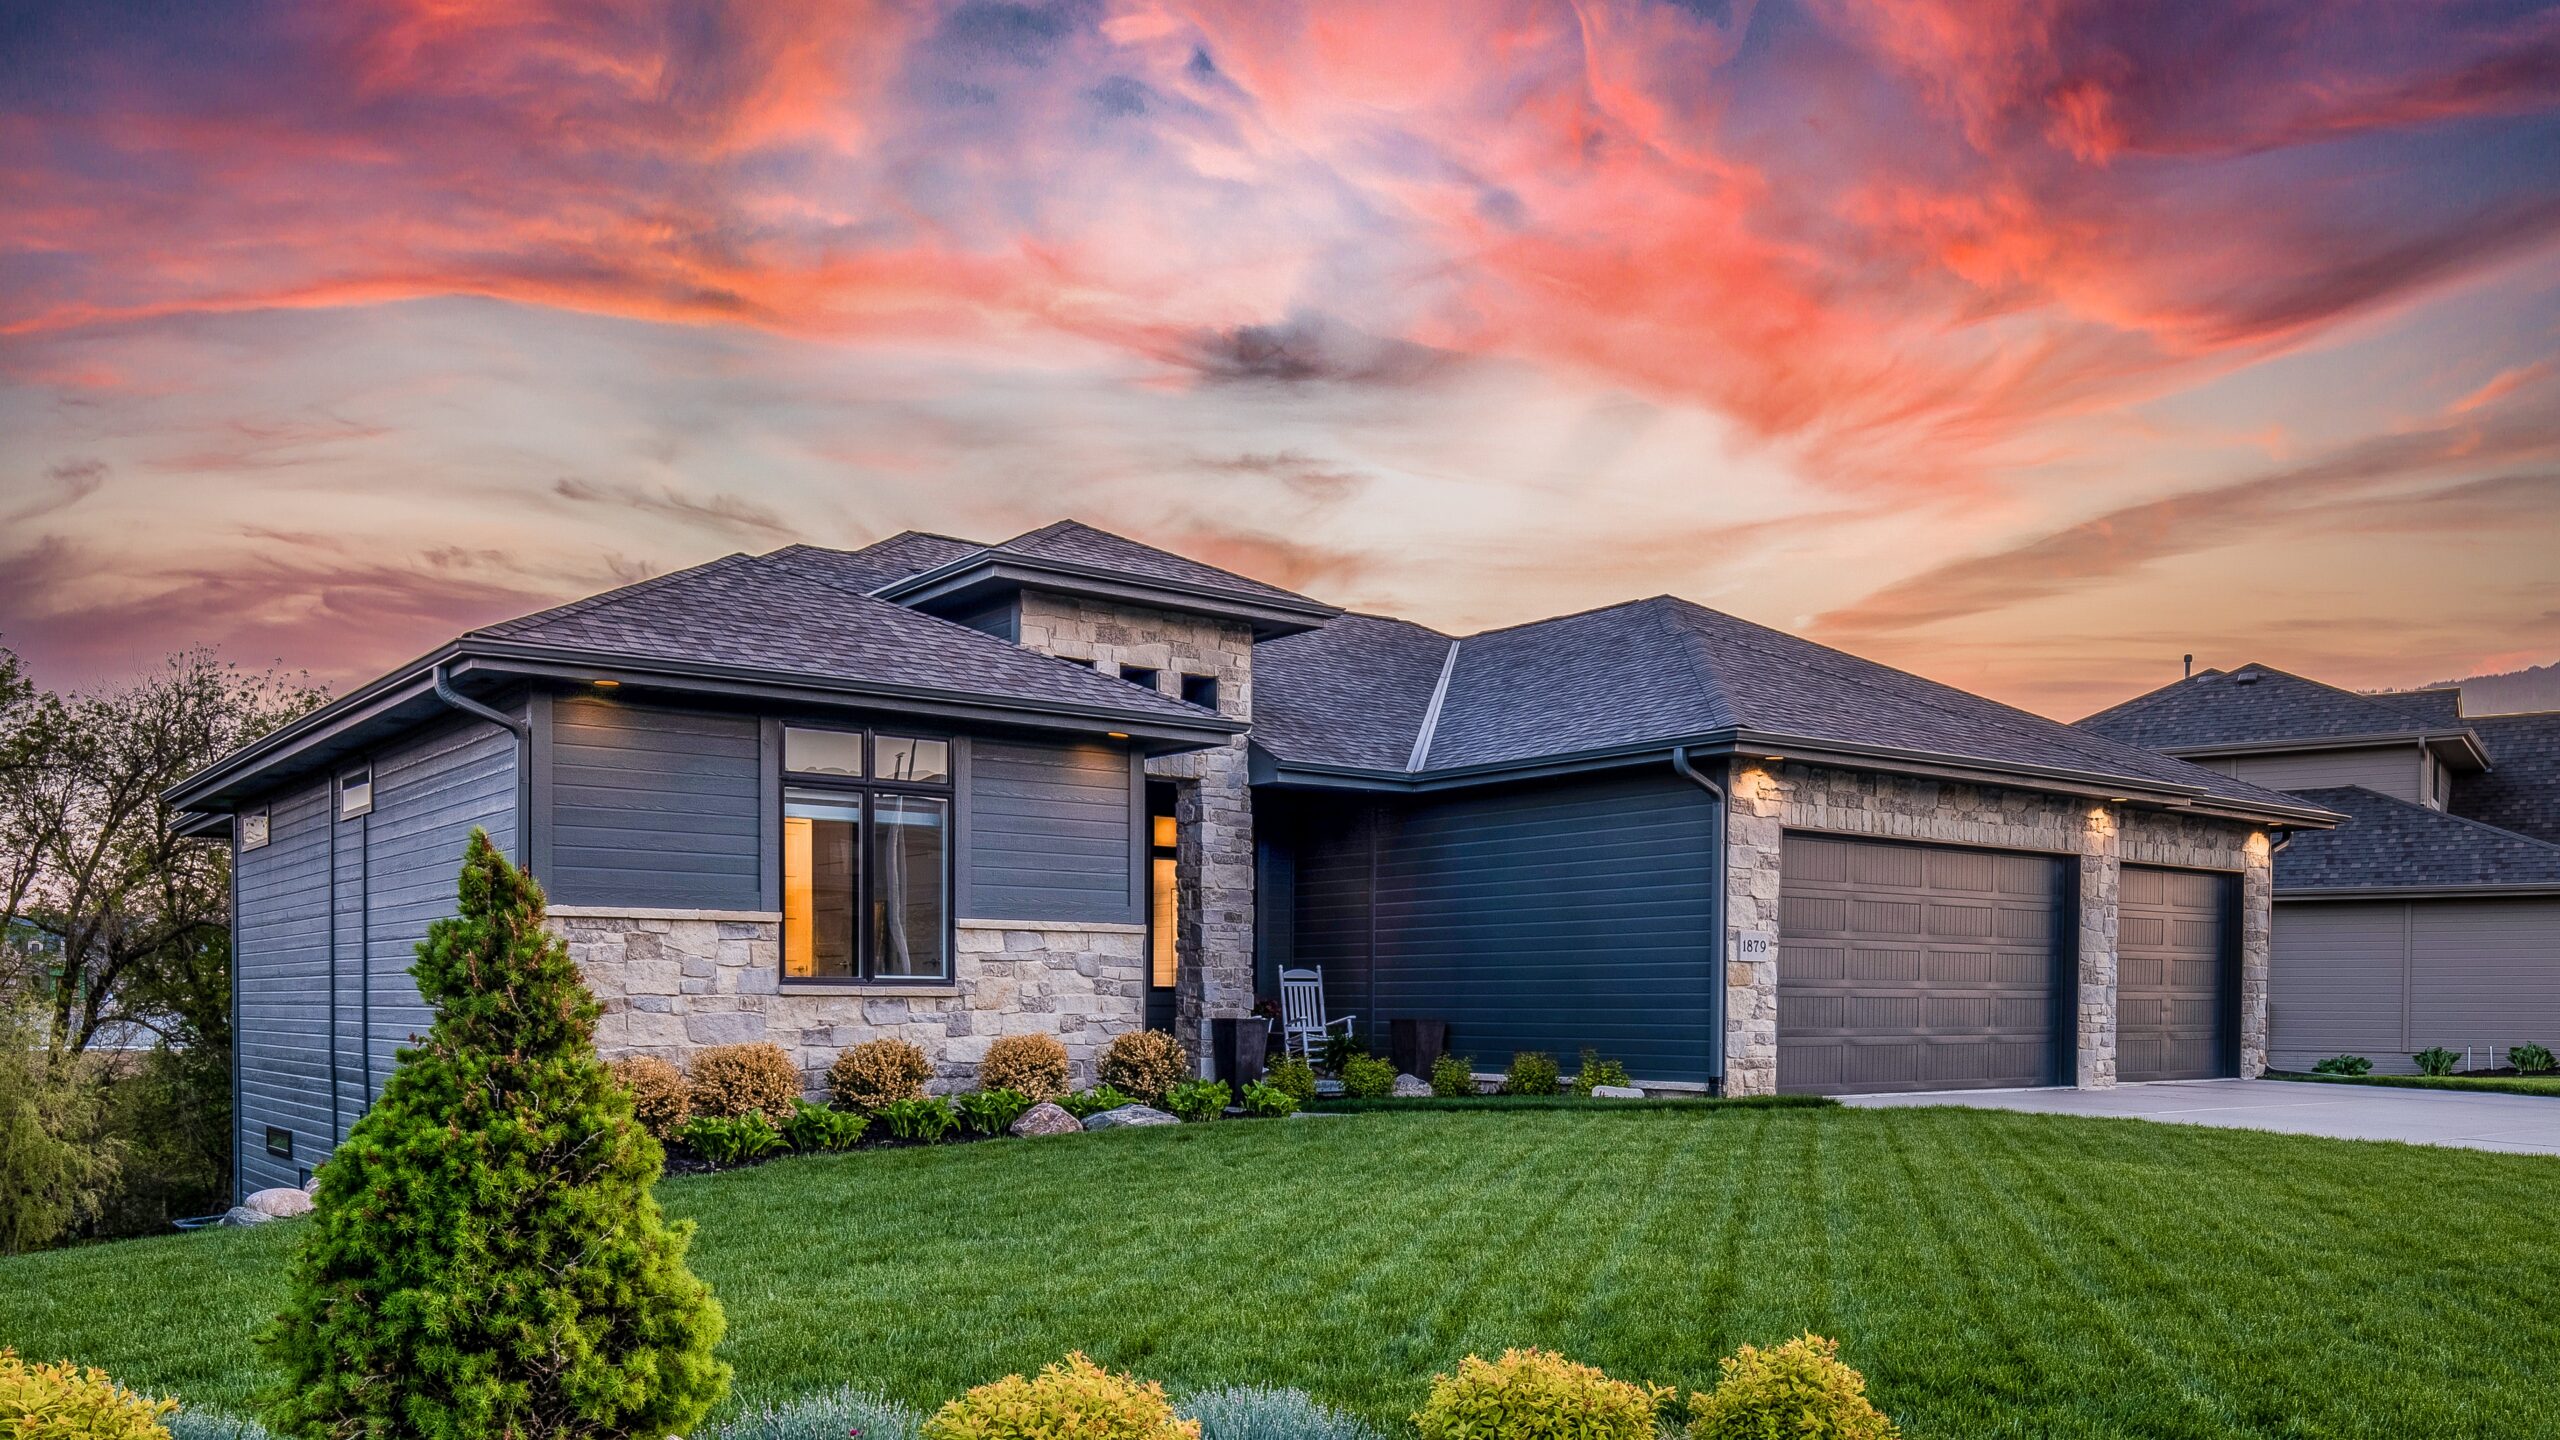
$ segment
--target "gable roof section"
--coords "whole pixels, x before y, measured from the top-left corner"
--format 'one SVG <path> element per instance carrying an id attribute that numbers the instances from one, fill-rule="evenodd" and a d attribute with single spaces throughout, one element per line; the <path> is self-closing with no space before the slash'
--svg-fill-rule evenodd
<path id="1" fill-rule="evenodd" d="M 934 567 L 987 548 L 979 542 L 910 529 L 857 550 L 848 551 L 798 544 L 774 551 L 762 558 L 869 592 Z"/>
<path id="2" fill-rule="evenodd" d="M 2373 697 L 2423 716 L 2429 724 L 2449 728 L 2459 728 L 2467 723 L 2462 707 L 2462 690 L 2460 685 L 2444 685 L 2411 690 L 2382 692 Z"/>
<path id="3" fill-rule="evenodd" d="M 2560 846 L 2355 786 L 2302 791 L 2301 797 L 2349 818 L 2334 830 L 2298 834 L 2275 858 L 2276 889 L 2279 896 L 2340 895 L 2458 890 L 2560 890 Z"/>
<path id="4" fill-rule="evenodd" d="M 2560 711 L 2473 717 L 2468 723 L 2481 734 L 2495 760 L 2488 772 L 2456 775 L 2450 807 L 2455 814 L 2560 845 Z"/>
<path id="5" fill-rule="evenodd" d="M 1334 608 L 1294 592 L 1071 520 L 1063 520 L 1012 538 L 993 548 L 1006 554 L 1040 559 L 1180 586 L 1332 612 Z"/>
<path id="6" fill-rule="evenodd" d="M 1257 647 L 1256 743 L 1284 768 L 1360 766 L 1399 782 L 1423 783 L 1610 752 L 1728 744 L 1778 753 L 1799 749 L 1890 764 L 1935 762 L 2031 785 L 2033 776 L 2204 798 L 2253 813 L 2323 821 L 2318 809 L 2290 796 L 2035 715 L 1667 595 L 1460 638 L 1425 750 L 1399 753 L 1420 727 L 1440 678 L 1428 661 L 1436 634 L 1414 626 L 1390 659 L 1379 627 L 1402 624 L 1362 616 L 1360 627 L 1337 638 L 1327 629 Z M 1326 687 L 1321 703 L 1302 698 L 1302 684 Z"/>
<path id="7" fill-rule="evenodd" d="M 1030 586 L 1107 601 L 1204 614 L 1248 623 L 1264 638 L 1302 631 L 1340 615 L 1339 609 L 1292 592 L 1074 521 L 1061 521 L 991 546 L 981 547 L 877 587 L 880 597 L 916 607 L 960 606 Z"/>
<path id="8" fill-rule="evenodd" d="M 2182 753 L 2248 747 L 2287 741 L 2328 741 L 2458 735 L 2464 722 L 2439 723 L 2433 701 L 2402 702 L 2388 697 L 2362 695 L 2266 666 L 2251 664 L 2228 671 L 2207 669 L 2082 719 L 2079 728 L 2150 749 Z"/>

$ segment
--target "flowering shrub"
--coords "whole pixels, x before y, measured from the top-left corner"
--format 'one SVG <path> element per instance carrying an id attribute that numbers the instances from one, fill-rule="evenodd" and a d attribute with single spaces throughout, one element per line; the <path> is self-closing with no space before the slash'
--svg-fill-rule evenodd
<path id="1" fill-rule="evenodd" d="M 1017 1374 L 973 1389 L 945 1405 L 922 1424 L 920 1440 L 1200 1440 L 1200 1422 L 1179 1418 L 1159 1385 L 1108 1372 L 1079 1353 L 1072 1353 L 1029 1380 Z"/>
<path id="2" fill-rule="evenodd" d="M 896 1102 L 922 1097 L 924 1084 L 933 1076 L 932 1065 L 919 1047 L 895 1037 L 883 1037 L 849 1047 L 841 1053 L 828 1072 L 835 1103 L 845 1110 L 872 1112 Z"/>
<path id="3" fill-rule="evenodd" d="M 1136 1031 L 1115 1036 L 1098 1063 L 1099 1079 L 1151 1105 L 1161 1105 L 1169 1088 L 1190 1076 L 1190 1063 L 1186 1050 L 1173 1035 L 1160 1031 Z"/>
<path id="4" fill-rule="evenodd" d="M 1069 1089 L 1069 1055 L 1063 1044 L 1050 1034 L 1027 1034 L 1001 1037 L 992 1043 L 979 1068 L 979 1081 L 986 1090 L 1011 1090 L 1027 1096 L 1033 1104 L 1056 1100 Z"/>
<path id="5" fill-rule="evenodd" d="M 690 1108 L 695 1115 L 729 1117 L 757 1114 L 777 1125 L 791 1118 L 794 1103 L 801 1098 L 801 1077 L 795 1065 L 779 1046 L 765 1042 L 710 1047 L 691 1057 L 688 1076 Z"/>
<path id="6" fill-rule="evenodd" d="M 1654 1440 L 1656 1412 L 1664 1391 L 1613 1379 L 1595 1367 L 1574 1362 L 1556 1353 L 1533 1349 L 1507 1351 L 1498 1362 L 1468 1355 L 1455 1374 L 1436 1376 L 1424 1407 L 1412 1417 L 1423 1440 Z"/>
<path id="7" fill-rule="evenodd" d="M 1837 1343 L 1809 1333 L 1767 1350 L 1748 1345 L 1721 1362 L 1722 1376 L 1713 1393 L 1693 1395 L 1687 1440 L 1895 1440 L 1899 1433 L 1893 1422 L 1867 1401 L 1863 1376 L 1837 1358 Z"/>
<path id="8" fill-rule="evenodd" d="M 169 1440 L 161 1420 L 179 1408 L 174 1400 L 149 1398 L 116 1384 L 104 1371 L 63 1363 L 28 1366 L 13 1350 L 0 1348 L 0 1435 L 16 1440 Z"/>
<path id="9" fill-rule="evenodd" d="M 639 1056 L 615 1060 L 606 1067 L 632 1096 L 635 1117 L 644 1129 L 662 1142 L 674 1138 L 690 1115 L 690 1097 L 685 1079 L 674 1064 L 656 1057 Z"/>

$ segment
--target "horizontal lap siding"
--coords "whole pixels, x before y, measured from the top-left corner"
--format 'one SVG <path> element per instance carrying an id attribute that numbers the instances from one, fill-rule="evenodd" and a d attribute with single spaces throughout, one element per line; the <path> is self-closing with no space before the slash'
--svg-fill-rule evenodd
<path id="1" fill-rule="evenodd" d="M 2420 748 L 2413 744 L 2404 745 L 2227 757 L 2227 772 L 2252 783 L 2280 791 L 2359 786 L 2412 803 L 2423 803 Z"/>
<path id="2" fill-rule="evenodd" d="M 2560 1048 L 2560 899 L 2415 902 L 2412 907 L 2412 994 L 2411 1035 L 2416 1049 L 2432 1045 L 2480 1051 L 2476 1064 L 2491 1064 L 2486 1052 L 2532 1041 Z"/>
<path id="3" fill-rule="evenodd" d="M 509 731 L 477 721 L 434 732 L 382 755 L 375 764 L 376 808 L 366 819 L 366 933 L 369 1012 L 367 1058 L 360 1083 L 366 1096 L 380 1092 L 402 1046 L 433 1023 L 410 972 L 429 924 L 457 910 L 459 869 L 471 830 L 484 829 L 503 854 L 520 858 L 514 821 L 517 790 L 516 743 Z"/>
<path id="4" fill-rule="evenodd" d="M 974 918 L 1135 923 L 1141 918 L 1135 899 L 1131 763 L 1126 751 L 1102 745 L 1066 745 L 980 740 L 970 746 L 968 807 L 970 903 Z"/>
<path id="5" fill-rule="evenodd" d="M 2406 903 L 2278 905 L 2272 930 L 2269 979 L 2269 1065 L 2282 1070 L 2305 1070 L 2322 1058 L 2340 1054 L 2365 1054 L 2381 1071 L 2407 1073 L 2414 1070 L 2403 1053 Z"/>
<path id="6" fill-rule="evenodd" d="M 546 880 L 552 898 L 562 904 L 731 909 L 760 909 L 760 847 L 763 812 L 759 722 L 751 717 L 660 710 L 574 695 L 553 704 L 550 805 L 554 821 Z"/>
<path id="7" fill-rule="evenodd" d="M 317 784 L 271 800 L 271 843 L 238 855 L 235 978 L 239 1089 L 235 1111 L 239 1185 L 243 1191 L 299 1183 L 298 1167 L 313 1166 L 327 1150 L 330 1136 L 329 871 L 327 788 Z M 295 1132 L 294 1159 L 271 1158 L 265 1147 L 266 1129 L 273 1124 Z"/>

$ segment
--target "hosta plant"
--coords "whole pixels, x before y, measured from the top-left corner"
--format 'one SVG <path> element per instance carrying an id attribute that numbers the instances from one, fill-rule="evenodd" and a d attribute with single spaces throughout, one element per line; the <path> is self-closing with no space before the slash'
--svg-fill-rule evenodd
<path id="1" fill-rule="evenodd" d="M 2462 1057 L 2456 1052 L 2442 1046 L 2433 1046 L 2414 1054 L 2411 1059 L 2422 1075 L 2436 1077 L 2451 1075 Z"/>
<path id="2" fill-rule="evenodd" d="M 2366 1056 L 2341 1054 L 2316 1061 L 2312 1067 L 2312 1072 L 2316 1074 L 2350 1076 L 2359 1076 L 2367 1074 L 2372 1070 L 2372 1062 Z"/>
<path id="3" fill-rule="evenodd" d="M 2508 1063 L 2521 1074 L 2536 1074 L 2550 1071 L 2555 1068 L 2555 1056 L 2551 1049 L 2536 1041 L 2510 1047 L 2508 1053 Z"/>
<path id="4" fill-rule="evenodd" d="M 679 1134 L 682 1141 L 694 1154 L 717 1169 L 748 1163 L 783 1149 L 787 1140 L 760 1112 L 736 1116 L 695 1115 Z"/>
<path id="5" fill-rule="evenodd" d="M 1062 1096 L 1056 1103 L 1080 1120 L 1102 1111 L 1137 1103 L 1135 1098 L 1109 1085 L 1105 1084 Z"/>
<path id="6" fill-rule="evenodd" d="M 1295 1096 L 1278 1086 L 1264 1081 L 1253 1081 L 1241 1088 L 1240 1103 L 1249 1117 L 1268 1118 L 1285 1116 L 1295 1113 L 1300 1107 Z"/>
<path id="7" fill-rule="evenodd" d="M 802 1100 L 797 1102 L 793 1115 L 781 1128 L 782 1138 L 795 1150 L 814 1153 L 850 1149 L 860 1141 L 870 1122 L 867 1116 L 839 1111 Z"/>
<path id="8" fill-rule="evenodd" d="M 973 1132 L 984 1135 L 1001 1135 L 1035 1103 L 1028 1095 L 1011 1089 L 991 1088 L 959 1095 L 951 1101 L 962 1123 Z"/>
<path id="9" fill-rule="evenodd" d="M 1166 1109 L 1187 1123 L 1200 1123 L 1218 1119 L 1232 1100 L 1227 1082 L 1216 1079 L 1201 1079 L 1180 1082 L 1170 1087 L 1166 1094 Z"/>
<path id="10" fill-rule="evenodd" d="M 933 1142 L 941 1140 L 957 1127 L 960 1118 L 949 1102 L 940 1097 L 924 1096 L 900 1100 L 880 1107 L 873 1117 L 887 1126 L 891 1135 L 899 1139 Z"/>

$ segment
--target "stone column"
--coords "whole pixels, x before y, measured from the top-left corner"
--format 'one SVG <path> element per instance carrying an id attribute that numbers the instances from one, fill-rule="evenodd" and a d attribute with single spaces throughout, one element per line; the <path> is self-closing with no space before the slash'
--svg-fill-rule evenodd
<path id="1" fill-rule="evenodd" d="M 2251 832 L 2243 846 L 2245 865 L 2241 879 L 2241 1024 L 2239 1066 L 2241 1078 L 2258 1078 L 2267 1069 L 2269 1036 L 2269 974 L 2274 886 L 2273 847 L 2265 832 Z"/>
<path id="2" fill-rule="evenodd" d="M 1779 967 L 1774 945 L 1754 959 L 1743 958 L 1742 939 L 1748 933 L 1779 934 L 1780 894 L 1784 849 L 1784 782 L 1778 774 L 1754 766 L 1737 769 L 1730 779 L 1725 827 L 1727 878 L 1723 944 L 1726 966 L 1725 1094 L 1765 1095 L 1776 1092 Z"/>
<path id="3" fill-rule="evenodd" d="M 2112 1088 L 2117 1082 L 2117 1010 L 2119 963 L 2119 896 L 2121 869 L 2119 822 L 2115 810 L 2100 804 L 2088 810 L 2081 837 L 2079 861 L 2077 1049 L 2076 1082 L 2082 1088 Z"/>

